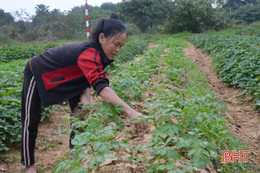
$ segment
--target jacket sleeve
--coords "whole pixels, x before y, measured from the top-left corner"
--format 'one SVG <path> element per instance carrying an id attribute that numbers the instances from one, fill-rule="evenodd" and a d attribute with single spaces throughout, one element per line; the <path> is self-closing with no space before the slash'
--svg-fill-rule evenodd
<path id="1" fill-rule="evenodd" d="M 99 52 L 95 49 L 93 48 L 89 48 L 91 49 L 88 49 L 81 54 L 78 59 L 78 65 L 81 70 L 90 84 L 96 91 L 99 94 L 102 89 L 108 86 L 109 86 L 109 81 L 106 77 L 106 76 L 102 62 Z"/>

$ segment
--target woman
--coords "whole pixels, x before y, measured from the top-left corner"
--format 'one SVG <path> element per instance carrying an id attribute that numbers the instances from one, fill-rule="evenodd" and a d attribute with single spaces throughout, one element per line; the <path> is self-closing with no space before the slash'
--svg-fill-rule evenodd
<path id="1" fill-rule="evenodd" d="M 52 49 L 32 58 L 26 65 L 24 73 L 24 80 L 22 98 L 22 107 L 21 111 L 22 115 L 22 132 L 21 163 L 26 166 L 26 172 L 36 172 L 34 164 L 34 154 L 35 142 L 37 135 L 38 125 L 41 118 L 41 104 L 45 107 L 55 104 L 61 103 L 65 101 L 69 101 L 70 106 L 72 113 L 80 101 L 84 104 L 91 104 L 90 98 L 89 89 L 92 86 L 97 93 L 105 102 L 123 106 L 126 113 L 129 119 L 133 119 L 142 114 L 133 109 L 121 100 L 113 91 L 109 86 L 109 81 L 106 77 L 104 69 L 106 66 L 113 62 L 114 58 L 126 41 L 126 30 L 123 24 L 116 19 L 116 15 L 111 15 L 112 18 L 108 19 L 101 19 L 96 25 L 91 33 L 90 42 L 70 44 Z M 147 125 L 143 123 L 139 123 L 134 126 L 139 129 L 145 129 Z"/>

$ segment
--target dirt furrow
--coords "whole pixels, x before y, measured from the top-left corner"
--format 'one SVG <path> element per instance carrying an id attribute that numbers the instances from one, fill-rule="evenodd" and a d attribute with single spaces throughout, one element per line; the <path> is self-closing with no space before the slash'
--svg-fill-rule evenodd
<path id="1" fill-rule="evenodd" d="M 214 71 L 213 63 L 212 62 L 211 57 L 204 53 L 200 49 L 196 49 L 191 43 L 188 43 L 189 47 L 184 49 L 186 56 L 191 58 L 195 64 L 197 64 L 201 70 L 206 76 L 208 83 L 209 88 L 215 92 L 215 93 L 225 105 L 228 110 L 225 116 L 229 119 L 231 119 L 230 124 L 233 130 L 231 133 L 237 138 L 249 144 L 252 158 L 251 158 L 254 163 L 260 164 L 260 112 L 255 110 L 252 104 L 252 100 L 253 100 L 250 96 L 246 96 L 242 94 L 243 89 L 234 88 L 230 86 L 223 82 L 219 79 Z"/>

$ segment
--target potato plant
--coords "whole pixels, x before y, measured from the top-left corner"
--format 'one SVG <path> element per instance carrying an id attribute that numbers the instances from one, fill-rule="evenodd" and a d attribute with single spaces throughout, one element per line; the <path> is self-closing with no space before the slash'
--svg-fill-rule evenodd
<path id="1" fill-rule="evenodd" d="M 101 105 L 96 105 L 92 106 L 91 110 L 95 110 L 95 114 L 90 114 L 86 120 L 82 121 L 81 119 L 73 117 L 69 118 L 72 123 L 71 127 L 75 133 L 75 138 L 71 141 L 74 146 L 73 150 L 71 152 L 73 153 L 71 157 L 64 161 L 59 163 L 55 169 L 55 172 L 62 172 L 66 171 L 75 172 L 81 172 L 79 171 L 90 172 L 94 169 L 98 169 L 99 165 L 105 162 L 105 158 L 112 159 L 116 157 L 110 154 L 111 149 L 117 149 L 121 147 L 128 147 L 127 140 L 119 141 L 114 140 L 114 136 L 118 134 L 117 128 L 124 128 L 124 125 L 118 115 L 123 110 L 122 106 L 114 106 L 110 104 L 106 104 L 105 102 Z M 85 162 L 86 167 L 81 166 L 82 160 L 86 158 L 92 158 Z M 117 126 L 113 126 L 108 123 L 111 122 L 116 122 Z"/>

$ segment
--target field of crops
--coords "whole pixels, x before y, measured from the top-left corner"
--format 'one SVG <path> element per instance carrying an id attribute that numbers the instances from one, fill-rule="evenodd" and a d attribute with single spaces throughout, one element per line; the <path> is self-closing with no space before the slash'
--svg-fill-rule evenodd
<path id="1" fill-rule="evenodd" d="M 229 84 L 236 87 L 245 88 L 244 94 L 245 93 L 252 95 L 255 99 L 255 106 L 260 107 L 260 39 L 259 35 L 260 29 L 246 29 L 235 32 L 240 35 L 208 35 L 206 34 L 196 35 L 189 39 L 195 46 L 202 49 L 202 51 L 209 53 L 213 58 L 215 65 L 216 71 L 219 75 L 220 79 Z"/>
<path id="2" fill-rule="evenodd" d="M 110 160 L 126 163 L 133 169 L 134 165 L 139 165 L 133 170 L 139 172 L 182 172 L 193 171 L 197 168 L 201 169 L 212 162 L 214 162 L 217 170 L 221 172 L 240 171 L 246 169 L 247 165 L 236 164 L 230 165 L 221 163 L 221 152 L 225 150 L 232 150 L 247 149 L 240 142 L 229 135 L 227 128 L 227 122 L 222 115 L 224 106 L 219 102 L 214 94 L 207 88 L 205 78 L 191 61 L 183 55 L 184 40 L 180 39 L 169 38 L 167 41 L 161 41 L 158 47 L 153 48 L 148 51 L 137 61 L 133 61 L 126 63 L 121 67 L 111 72 L 113 76 L 111 81 L 112 87 L 118 95 L 144 114 L 140 119 L 132 121 L 132 123 L 143 121 L 149 124 L 151 129 L 150 133 L 140 135 L 144 137 L 150 137 L 142 143 L 134 143 L 134 136 L 131 131 L 127 131 L 127 123 L 124 118 L 118 118 L 122 109 L 121 107 L 116 107 L 103 103 L 102 106 L 98 105 L 94 105 L 95 114 L 89 115 L 87 121 L 81 121 L 77 118 L 72 120 L 74 128 L 81 128 L 81 132 L 76 132 L 77 135 L 72 142 L 76 146 L 73 150 L 73 155 L 66 156 L 57 166 L 55 172 L 80 172 L 97 170 L 105 172 L 111 170 L 101 165 Z M 122 159 L 122 155 L 128 156 L 128 158 Z M 175 163 L 181 162 L 183 167 Z M 116 168 L 120 172 L 120 166 Z"/>
<path id="3" fill-rule="evenodd" d="M 130 39 L 117 56 L 115 63 L 107 68 L 111 83 L 111 88 L 127 103 L 143 114 L 137 119 L 128 121 L 123 113 L 121 106 L 114 106 L 103 102 L 87 107 L 75 117 L 69 119 L 72 123 L 72 128 L 81 130 L 74 130 L 76 135 L 72 142 L 75 146 L 71 153 L 66 153 L 57 163 L 54 172 L 113 172 L 113 169 L 138 172 L 170 172 L 175 173 L 210 169 L 214 169 L 218 172 L 253 172 L 258 171 L 249 163 L 222 163 L 222 152 L 226 150 L 248 150 L 247 146 L 243 145 L 239 140 L 231 136 L 228 129 L 228 120 L 224 118 L 225 107 L 207 86 L 207 80 L 196 65 L 188 58 L 184 56 L 183 48 L 188 46 L 185 42 L 191 34 L 181 34 L 169 36 L 154 36 L 157 40 L 156 45 L 147 50 L 148 43 L 145 36 Z M 195 35 L 190 38 L 191 42 L 204 51 L 212 55 L 216 70 L 222 80 L 237 87 L 245 88 L 245 93 L 253 95 L 255 99 L 254 105 L 260 107 L 260 59 L 258 30 L 242 30 L 233 35 Z M 20 120 L 20 100 L 23 77 L 23 69 L 28 60 L 32 56 L 57 45 L 52 43 L 47 45 L 35 46 L 6 47 L 0 48 L 0 97 L 0 154 L 7 152 L 9 144 L 19 142 L 21 129 Z M 131 123 L 137 123 L 144 122 L 150 125 L 146 132 L 135 132 Z M 83 117 L 87 114 L 88 118 L 83 121 L 79 117 Z M 89 114 L 88 109 L 93 109 L 94 114 Z M 43 116 L 47 116 L 50 109 L 47 109 Z M 108 163 L 113 163 L 114 168 L 110 168 Z M 249 33 L 253 36 L 244 37 Z"/>

